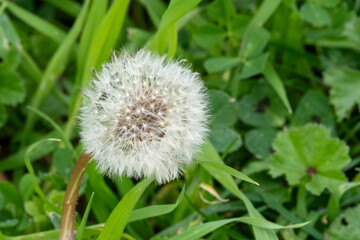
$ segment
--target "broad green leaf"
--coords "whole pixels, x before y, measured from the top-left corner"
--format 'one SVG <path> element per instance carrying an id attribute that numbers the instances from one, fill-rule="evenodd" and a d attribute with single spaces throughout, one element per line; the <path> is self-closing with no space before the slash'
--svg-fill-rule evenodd
<path id="1" fill-rule="evenodd" d="M 313 194 L 318 195 L 327 187 L 332 193 L 342 184 L 347 180 L 345 176 L 341 171 L 341 168 L 347 165 L 350 160 L 348 153 L 348 148 L 345 143 L 336 138 L 331 138 L 329 130 L 322 126 L 310 124 L 303 127 L 291 128 L 278 134 L 273 143 L 273 147 L 275 152 L 269 159 L 270 174 L 274 177 L 285 175 L 286 178 L 290 185 L 298 185 L 301 181 L 305 181 L 306 188 Z"/>
<path id="2" fill-rule="evenodd" d="M 340 121 L 347 117 L 348 114 L 356 104 L 360 108 L 360 71 L 346 67 L 331 67 L 324 72 L 324 79 L 325 83 L 331 87 L 330 94 L 330 102 L 334 105 L 336 114 L 339 121 Z"/>
<path id="3" fill-rule="evenodd" d="M 66 37 L 66 33 L 62 30 L 43 19 L 42 19 L 36 15 L 22 8 L 11 2 L 7 1 L 7 7 L 11 12 L 13 14 L 24 22 L 51 39 L 58 43 L 62 43 Z"/>
<path id="4" fill-rule="evenodd" d="M 238 117 L 245 123 L 252 126 L 263 127 L 282 126 L 285 122 L 285 116 L 287 115 L 287 111 L 274 91 L 265 82 L 260 82 L 254 85 L 250 94 L 246 94 L 240 101 L 238 107 L 239 105 Z"/>
<path id="5" fill-rule="evenodd" d="M 128 220 L 128 223 L 136 221 L 143 219 L 146 219 L 166 214 L 171 212 L 182 202 L 185 192 L 185 187 L 183 187 L 181 192 L 177 200 L 174 204 L 160 205 L 150 206 L 138 209 L 133 210 L 131 213 Z"/>
<path id="6" fill-rule="evenodd" d="M 0 128 L 4 126 L 7 120 L 8 116 L 8 114 L 4 106 L 5 105 L 0 104 Z"/>
<path id="7" fill-rule="evenodd" d="M 233 129 L 231 128 L 216 128 L 211 130 L 209 138 L 218 152 L 233 152 L 240 148 L 242 145 L 242 139 L 240 134 Z"/>
<path id="8" fill-rule="evenodd" d="M 325 7 L 334 7 L 340 3 L 342 1 L 340 0 L 315 0 L 315 2 Z"/>
<path id="9" fill-rule="evenodd" d="M 321 6 L 315 3 L 309 2 L 304 2 L 300 9 L 300 15 L 302 19 L 316 26 L 320 26 L 329 25 L 331 24 L 331 18 L 327 10 Z"/>
<path id="10" fill-rule="evenodd" d="M 247 59 L 258 55 L 262 52 L 266 45 L 269 40 L 270 36 L 269 32 L 263 28 L 258 26 L 253 26 L 247 30 L 245 37 L 244 36 L 245 41 L 244 46 L 241 48 L 242 54 L 240 55 Z"/>
<path id="11" fill-rule="evenodd" d="M 316 123 L 320 123 L 324 125 L 330 129 L 334 134 L 335 130 L 335 122 L 333 114 L 330 112 L 332 111 L 329 105 L 327 97 L 320 92 L 313 90 L 308 90 L 305 94 L 301 99 L 298 105 L 294 115 L 291 121 L 291 126 L 301 126 L 311 122 Z"/>
<path id="12" fill-rule="evenodd" d="M 211 118 L 210 122 L 213 129 L 225 128 L 231 126 L 235 123 L 237 118 L 236 114 L 237 110 L 236 105 L 232 100 L 228 94 L 222 91 L 216 90 L 209 90 L 209 94 L 211 106 Z"/>
<path id="13" fill-rule="evenodd" d="M 260 73 L 262 73 L 265 68 L 267 61 L 268 61 L 269 53 L 265 53 L 245 60 L 242 70 L 239 76 L 239 78 L 244 79 L 252 77 Z"/>
<path id="14" fill-rule="evenodd" d="M 258 158 L 261 159 L 266 159 L 269 157 L 273 150 L 271 147 L 272 143 L 276 136 L 278 132 L 276 129 L 272 128 L 262 128 L 258 129 L 253 129 L 249 131 L 246 132 L 245 139 L 245 145 L 248 150 Z"/>
<path id="15" fill-rule="evenodd" d="M 236 10 L 233 4 L 235 4 L 230 0 L 214 0 L 207 8 L 207 13 L 210 19 L 219 23 L 222 25 L 229 25 L 231 20 L 235 16 L 236 12 Z"/>
<path id="16" fill-rule="evenodd" d="M 216 58 L 212 58 L 208 59 L 204 62 L 204 66 L 207 72 L 211 73 L 216 72 L 221 72 L 227 70 L 240 64 L 240 60 L 239 58 L 223 57 L 220 57 Z"/>
<path id="17" fill-rule="evenodd" d="M 206 48 L 212 48 L 215 46 L 220 44 L 224 39 L 226 35 L 225 31 L 220 27 L 216 25 L 212 24 L 207 24 L 198 28 L 194 33 L 193 37 L 196 43 L 200 46 Z"/>
<path id="18" fill-rule="evenodd" d="M 147 178 L 142 181 L 133 187 L 122 199 L 115 208 L 107 220 L 105 224 L 103 229 L 100 234 L 98 240 L 113 240 L 111 239 L 117 240 L 122 234 L 127 222 L 130 215 L 138 200 L 149 185 L 153 182 L 153 178 Z"/>
<path id="19" fill-rule="evenodd" d="M 360 205 L 358 204 L 357 206 L 350 208 L 346 209 L 341 215 L 337 217 L 333 223 L 330 226 L 326 234 L 329 236 L 328 240 L 337 240 L 341 239 L 352 240 L 356 240 L 359 238 L 360 234 Z"/>
<path id="20" fill-rule="evenodd" d="M 25 96 L 25 88 L 23 80 L 19 77 L 17 73 L 13 72 L 8 72 L 0 71 L 0 103 L 1 103 L 14 106 L 19 103 L 23 101 Z"/>
<path id="21" fill-rule="evenodd" d="M 201 161 L 200 164 L 203 165 L 215 168 L 223 171 L 241 180 L 246 181 L 253 184 L 258 185 L 259 185 L 258 183 L 250 178 L 246 175 L 226 165 L 222 163 L 211 161 Z"/>

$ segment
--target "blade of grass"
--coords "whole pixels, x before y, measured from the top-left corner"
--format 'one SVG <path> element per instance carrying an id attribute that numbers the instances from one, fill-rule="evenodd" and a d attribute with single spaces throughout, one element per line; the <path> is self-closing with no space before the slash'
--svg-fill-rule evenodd
<path id="1" fill-rule="evenodd" d="M 72 28 L 66 38 L 60 46 L 52 57 L 45 71 L 41 80 L 38 88 L 33 98 L 32 107 L 37 108 L 39 107 L 43 99 L 48 95 L 56 81 L 58 77 L 62 72 L 68 62 L 68 58 L 72 47 L 76 40 L 81 30 L 86 18 L 90 1 L 91 0 L 86 0 L 81 11 Z M 22 146 L 25 143 L 27 135 L 33 126 L 35 121 L 35 116 L 32 111 L 27 114 L 27 117 L 22 140 Z"/>
<path id="2" fill-rule="evenodd" d="M 30 174 L 33 186 L 35 191 L 43 202 L 49 206 L 52 210 L 59 214 L 61 213 L 61 210 L 59 209 L 47 199 L 43 192 L 38 184 L 34 169 L 33 168 L 30 161 L 29 155 L 33 150 L 44 142 L 47 141 L 55 141 L 59 142 L 62 140 L 58 139 L 43 139 L 45 140 L 41 140 L 31 145 L 26 151 L 24 159 L 25 165 L 27 168 Z"/>
<path id="3" fill-rule="evenodd" d="M 142 181 L 133 187 L 122 199 L 118 204 L 109 217 L 106 222 L 105 225 L 98 238 L 98 240 L 107 240 L 118 239 L 122 234 L 127 222 L 130 215 L 136 203 L 147 187 L 153 182 L 154 178 L 153 177 L 147 178 Z"/>
<path id="4" fill-rule="evenodd" d="M 45 0 L 50 3 L 56 7 L 60 9 L 71 16 L 76 17 L 80 11 L 81 10 L 81 6 L 78 2 L 70 0 L 64 0 L 60 1 L 56 0 Z"/>
<path id="5" fill-rule="evenodd" d="M 79 227 L 77 231 L 76 238 L 77 240 L 81 240 L 83 235 L 84 230 L 86 226 L 86 224 L 91 207 L 94 195 L 94 191 L 91 195 L 85 211 Z"/>
<path id="6" fill-rule="evenodd" d="M 92 67 L 96 68 L 107 59 L 109 58 L 110 52 L 114 47 L 121 31 L 128 7 L 130 0 L 116 0 L 112 5 L 110 9 L 102 20 L 100 24 L 97 28 L 94 35 L 91 36 L 91 42 L 83 69 L 78 71 L 83 71 L 81 78 L 80 84 L 76 86 L 73 93 L 72 92 L 71 100 L 69 117 L 65 131 L 66 135 L 69 136 L 75 123 L 74 115 L 76 116 L 79 107 L 81 103 L 81 99 L 79 95 L 79 88 L 86 87 L 91 77 L 91 69 Z"/>
<path id="7" fill-rule="evenodd" d="M 250 217 L 254 217 L 263 219 L 264 218 L 255 208 L 251 202 L 238 188 L 232 177 L 229 174 L 222 171 L 219 171 L 211 167 L 203 166 L 215 179 L 236 196 L 243 201 L 249 213 Z M 220 163 L 224 163 L 223 162 L 211 143 L 207 140 L 203 147 L 201 153 L 197 156 L 200 161 L 211 161 Z M 274 231 L 267 229 L 260 228 L 255 226 L 252 226 L 255 237 L 255 239 L 260 240 L 267 240 L 278 239 Z"/>
<path id="8" fill-rule="evenodd" d="M 61 140 L 65 143 L 66 147 L 73 151 L 75 154 L 75 150 L 73 146 L 69 140 L 66 137 L 61 127 L 57 124 L 56 124 L 54 120 L 53 120 L 48 116 L 44 113 L 37 109 L 30 106 L 27 106 L 28 109 L 32 111 L 45 120 L 50 123 L 55 130 L 57 130 L 61 137 Z"/>
<path id="9" fill-rule="evenodd" d="M 200 164 L 203 166 L 207 166 L 213 168 L 218 169 L 227 173 L 241 180 L 246 181 L 253 184 L 258 185 L 260 184 L 258 183 L 246 175 L 224 164 L 219 162 L 209 161 L 200 161 Z"/>
<path id="10" fill-rule="evenodd" d="M 309 223 L 308 222 L 304 223 L 297 224 L 285 226 L 282 226 L 268 221 L 264 219 L 249 217 L 242 217 L 238 218 L 234 218 L 228 219 L 209 222 L 197 225 L 188 229 L 182 233 L 174 237 L 170 238 L 170 240 L 189 240 L 196 239 L 200 238 L 205 235 L 212 232 L 217 229 L 227 224 L 234 222 L 240 222 L 255 226 L 262 228 L 273 229 L 299 228 Z"/>
<path id="11" fill-rule="evenodd" d="M 266 79 L 278 95 L 281 100 L 287 109 L 289 113 L 292 113 L 292 109 L 286 94 L 285 88 L 281 80 L 270 61 L 268 61 L 264 70 L 263 73 Z"/>
<path id="12" fill-rule="evenodd" d="M 51 39 L 60 44 L 64 41 L 66 37 L 66 33 L 62 30 L 54 25 L 41 18 L 30 12 L 20 7 L 13 3 L 12 2 L 6 1 L 7 5 L 8 3 L 8 8 L 11 12 L 13 14 L 18 18 L 33 28 Z"/>
<path id="13" fill-rule="evenodd" d="M 42 72 L 38 65 L 35 62 L 27 52 L 26 52 L 24 48 L 22 54 L 22 58 L 19 68 L 20 66 L 20 70 L 21 70 L 28 76 L 37 83 L 39 83 L 42 77 Z"/>
<path id="14" fill-rule="evenodd" d="M 146 207 L 132 211 L 130 217 L 129 215 L 128 223 L 140 220 L 158 216 L 166 214 L 171 212 L 182 202 L 185 192 L 185 187 L 183 187 L 181 192 L 177 200 L 174 204 L 170 204 L 153 206 Z"/>

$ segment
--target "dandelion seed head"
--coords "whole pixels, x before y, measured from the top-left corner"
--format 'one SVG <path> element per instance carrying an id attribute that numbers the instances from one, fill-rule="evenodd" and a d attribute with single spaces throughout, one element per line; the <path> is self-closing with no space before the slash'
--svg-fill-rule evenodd
<path id="1" fill-rule="evenodd" d="M 132 54 L 124 51 L 118 55 L 114 55 L 110 61 L 102 66 L 102 70 L 97 73 L 90 86 L 85 92 L 86 97 L 80 111 L 80 132 L 82 141 L 88 153 L 92 154 L 93 158 L 97 163 L 100 171 L 111 176 L 120 176 L 124 174 L 130 177 L 137 178 L 155 176 L 158 183 L 165 183 L 179 177 L 185 166 L 192 163 L 195 155 L 199 150 L 208 131 L 207 124 L 208 116 L 207 99 L 204 86 L 198 74 L 193 72 L 181 62 L 175 61 L 167 61 L 164 56 L 160 57 L 145 50 L 141 50 Z"/>

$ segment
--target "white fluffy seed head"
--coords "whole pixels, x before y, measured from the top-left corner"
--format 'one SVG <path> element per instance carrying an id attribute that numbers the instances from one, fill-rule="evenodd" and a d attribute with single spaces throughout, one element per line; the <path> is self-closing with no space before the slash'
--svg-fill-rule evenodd
<path id="1" fill-rule="evenodd" d="M 193 72 L 178 61 L 168 61 L 163 57 L 155 55 L 146 50 L 141 50 L 133 54 L 124 51 L 118 56 L 114 55 L 110 61 L 102 66 L 101 72 L 97 73 L 90 87 L 85 92 L 86 98 L 80 110 L 80 118 L 81 139 L 87 152 L 91 154 L 98 164 L 98 170 L 111 176 L 120 176 L 124 174 L 128 176 L 137 178 L 154 176 L 158 183 L 165 183 L 179 177 L 185 166 L 191 164 L 207 133 L 208 108 L 205 88 L 198 74 Z"/>

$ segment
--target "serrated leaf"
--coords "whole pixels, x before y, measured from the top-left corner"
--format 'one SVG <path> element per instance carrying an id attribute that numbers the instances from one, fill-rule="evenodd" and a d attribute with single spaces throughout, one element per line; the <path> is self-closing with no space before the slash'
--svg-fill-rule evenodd
<path id="1" fill-rule="evenodd" d="M 355 105 L 360 106 L 360 71 L 346 67 L 332 67 L 325 71 L 324 75 L 324 79 L 325 83 L 331 87 L 330 94 L 330 102 L 334 105 L 337 117 L 339 121 L 343 120 L 345 118 Z"/>
<path id="2" fill-rule="evenodd" d="M 290 185 L 297 185 L 304 181 L 307 189 L 313 194 L 318 195 L 326 188 L 333 192 L 343 183 L 347 180 L 345 176 L 341 171 L 341 168 L 347 165 L 350 160 L 348 153 L 348 148 L 345 143 L 336 138 L 331 138 L 329 130 L 321 125 L 310 124 L 305 126 L 297 128 L 292 128 L 279 133 L 274 141 L 273 146 L 275 152 L 269 159 L 270 174 L 274 177 L 285 175 L 286 178 Z"/>
<path id="3" fill-rule="evenodd" d="M 343 212 L 340 216 L 336 218 L 329 228 L 327 235 L 329 236 L 328 240 L 337 240 L 341 239 L 352 240 L 358 240 L 358 239 L 360 235 L 360 206 L 359 204 L 355 207 L 349 208 Z"/>
<path id="4" fill-rule="evenodd" d="M 300 15 L 302 19 L 314 25 L 319 26 L 330 25 L 331 23 L 331 18 L 327 10 L 321 6 L 315 3 L 310 2 L 306 2 L 301 6 L 300 11 Z"/>
<path id="5" fill-rule="evenodd" d="M 1 71 L 0 74 L 0 103 L 1 103 L 14 106 L 18 103 L 23 101 L 25 96 L 25 88 L 24 83 L 22 80 L 16 73 L 12 72 L 5 72 Z"/>

